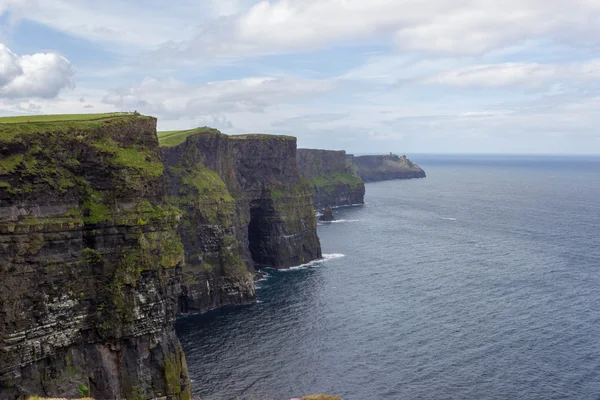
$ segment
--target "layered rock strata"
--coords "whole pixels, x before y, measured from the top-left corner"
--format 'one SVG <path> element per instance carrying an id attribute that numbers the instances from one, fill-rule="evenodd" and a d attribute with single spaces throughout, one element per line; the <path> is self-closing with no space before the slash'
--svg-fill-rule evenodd
<path id="1" fill-rule="evenodd" d="M 74 398 L 89 395 L 97 399 L 189 399 L 192 395 L 184 355 L 172 326 L 177 313 L 200 312 L 218 307 L 254 301 L 254 266 L 284 268 L 305 263 L 321 257 L 311 189 L 298 171 L 295 137 L 260 135 L 227 136 L 213 129 L 200 129 L 187 132 L 184 140 L 159 149 L 155 119 L 134 114 L 93 120 L 22 124 L 0 123 L 0 369 L 0 400 L 32 395 Z"/>
<path id="2" fill-rule="evenodd" d="M 365 188 L 364 183 L 346 160 L 346 155 L 345 151 L 338 151 L 307 149 L 298 149 L 298 167 L 302 176 L 306 179 L 311 189 L 314 204 L 317 209 L 324 209 L 327 207 L 335 207 L 355 205 L 364 203 Z"/>
<path id="3" fill-rule="evenodd" d="M 242 304 L 254 298 L 253 274 L 255 266 L 277 268 L 284 268 L 305 263 L 321 257 L 321 253 L 311 195 L 307 185 L 300 177 L 296 163 L 296 139 L 288 136 L 256 135 L 227 136 L 214 129 L 200 129 L 188 133 L 186 139 L 177 144 L 163 147 L 162 153 L 167 172 L 170 194 L 175 204 L 185 212 L 179 232 L 185 248 L 186 262 L 184 269 L 184 294 L 179 305 L 182 312 L 195 312 L 226 305 Z"/>
<path id="4" fill-rule="evenodd" d="M 184 252 L 177 230 L 181 212 L 166 202 L 163 166 L 159 155 L 155 118 L 132 116 L 97 121 L 3 125 L 0 129 L 0 282 L 0 399 L 10 399 L 33 394 L 75 398 L 90 395 L 98 399 L 150 398 L 190 399 L 191 395 L 184 354 L 172 327 L 180 294 Z"/>

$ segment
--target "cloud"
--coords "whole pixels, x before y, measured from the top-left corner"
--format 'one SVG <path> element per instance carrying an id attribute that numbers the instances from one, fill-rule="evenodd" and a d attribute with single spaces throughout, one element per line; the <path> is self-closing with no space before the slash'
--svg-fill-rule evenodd
<path id="1" fill-rule="evenodd" d="M 333 44 L 377 38 L 394 42 L 399 51 L 419 52 L 452 55 L 480 55 L 492 50 L 541 38 L 587 47 L 597 46 L 600 41 L 600 27 L 596 22 L 600 16 L 600 3 L 593 0 L 572 0 L 566 8 L 563 0 L 507 0 L 500 2 L 493 0 L 425 0 L 417 2 L 409 0 L 278 0 L 257 2 L 247 10 L 203 25 L 201 30 L 190 40 L 169 42 L 161 51 L 170 51 L 172 55 L 187 58 L 214 56 L 251 56 L 322 49 Z"/>
<path id="2" fill-rule="evenodd" d="M 2 44 L 0 44 L 0 88 L 6 85 L 12 81 L 18 76 L 24 74 L 20 64 L 19 59 L 12 51 Z"/>
<path id="3" fill-rule="evenodd" d="M 0 98 L 20 98 L 31 97 L 52 98 L 57 96 L 60 90 L 74 87 L 72 79 L 74 72 L 70 62 L 66 58 L 54 53 L 38 53 L 31 55 L 16 56 L 8 47 L 0 43 Z"/>
<path id="4" fill-rule="evenodd" d="M 600 78 L 600 59 L 594 59 L 589 61 L 563 64 L 515 63 L 506 63 L 482 65 L 474 65 L 445 72 L 420 80 L 425 84 L 435 84 L 469 88 L 495 88 L 518 87 L 538 87 L 556 81 L 586 81 Z"/>
<path id="5" fill-rule="evenodd" d="M 9 13 L 13 18 L 30 20 L 71 36 L 98 43 L 111 44 L 110 50 L 122 52 L 131 56 L 131 50 L 139 51 L 152 49 L 164 42 L 172 40 L 183 40 L 191 35 L 191 29 L 212 19 L 237 13 L 240 9 L 247 6 L 248 0 L 181 0 L 169 5 L 163 0 L 148 0 L 141 3 L 137 0 L 106 0 L 102 1 L 82 0 L 1 0 L 0 5 L 0 16 L 4 13 Z"/>
<path id="6" fill-rule="evenodd" d="M 270 106 L 310 95 L 327 92 L 335 88 L 335 84 L 330 81 L 290 78 L 255 77 L 236 80 L 219 81 L 196 85 L 189 85 L 173 78 L 164 79 L 146 78 L 139 85 L 118 89 L 110 92 L 103 99 L 104 103 L 127 109 L 136 109 L 142 112 L 163 116 L 170 119 L 175 119 L 185 117 L 197 117 L 226 112 L 230 113 L 243 112 L 262 113 Z"/>
<path id="7" fill-rule="evenodd" d="M 312 114 L 302 115 L 277 121 L 272 123 L 272 126 L 277 127 L 302 126 L 307 126 L 316 124 L 320 125 L 329 122 L 343 120 L 350 116 L 346 113 L 319 113 L 317 114 Z"/>

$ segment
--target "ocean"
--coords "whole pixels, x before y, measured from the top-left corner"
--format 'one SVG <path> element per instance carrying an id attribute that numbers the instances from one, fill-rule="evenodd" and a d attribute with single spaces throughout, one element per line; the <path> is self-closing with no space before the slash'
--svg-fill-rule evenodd
<path id="1" fill-rule="evenodd" d="M 176 328 L 187 356 L 195 394 L 204 400 L 229 399 L 285 399 L 313 393 L 337 394 L 345 400 L 394 399 L 600 399 L 600 157 L 448 156 L 415 155 L 410 158 L 426 170 L 427 179 L 367 183 L 366 205 L 333 210 L 338 221 L 318 226 L 325 260 L 287 271 L 268 271 L 270 277 L 258 283 L 258 303 L 179 319 Z"/>

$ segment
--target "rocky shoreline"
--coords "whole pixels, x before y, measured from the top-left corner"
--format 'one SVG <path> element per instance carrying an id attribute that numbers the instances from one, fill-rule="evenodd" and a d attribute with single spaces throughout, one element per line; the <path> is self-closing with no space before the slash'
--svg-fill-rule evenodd
<path id="1" fill-rule="evenodd" d="M 297 149 L 295 137 L 268 135 L 226 135 L 214 129 L 200 128 L 159 143 L 155 118 L 131 114 L 91 121 L 0 125 L 0 145 L 3 149 L 0 161 L 0 399 L 14 399 L 37 395 L 71 398 L 89 396 L 99 399 L 136 398 L 192 399 L 192 393 L 184 354 L 172 326 L 177 314 L 199 313 L 219 307 L 251 303 L 255 298 L 255 267 L 286 268 L 322 258 L 314 210 L 364 203 L 363 163 L 349 163 L 345 152 Z M 401 158 L 399 163 L 415 168 L 411 162 Z M 393 169 L 385 158 L 385 168 Z"/>

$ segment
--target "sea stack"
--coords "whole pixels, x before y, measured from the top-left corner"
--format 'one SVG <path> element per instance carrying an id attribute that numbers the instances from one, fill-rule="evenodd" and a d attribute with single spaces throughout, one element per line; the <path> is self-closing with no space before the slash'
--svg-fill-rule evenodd
<path id="1" fill-rule="evenodd" d="M 332 211 L 330 207 L 328 207 L 324 210 L 323 215 L 320 216 L 320 221 L 326 222 L 330 222 L 335 221 Z"/>

